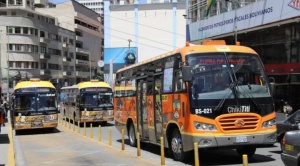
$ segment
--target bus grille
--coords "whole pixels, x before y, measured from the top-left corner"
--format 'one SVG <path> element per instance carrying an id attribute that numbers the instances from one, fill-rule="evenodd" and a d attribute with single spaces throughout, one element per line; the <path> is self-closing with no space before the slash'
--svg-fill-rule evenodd
<path id="1" fill-rule="evenodd" d="M 259 121 L 259 117 L 252 115 L 254 116 L 248 115 L 242 116 L 238 115 L 240 116 L 227 116 L 221 117 L 218 119 L 219 125 L 223 131 L 224 132 L 245 131 L 253 131 L 257 129 Z"/>

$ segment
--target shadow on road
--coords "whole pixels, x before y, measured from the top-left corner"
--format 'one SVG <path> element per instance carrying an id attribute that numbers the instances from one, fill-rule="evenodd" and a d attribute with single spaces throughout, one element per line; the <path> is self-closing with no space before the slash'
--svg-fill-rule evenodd
<path id="1" fill-rule="evenodd" d="M 9 139 L 8 134 L 0 134 L 0 144 L 9 144 Z M 0 164 L 0 166 L 1 166 L 1 165 Z"/>
<path id="2" fill-rule="evenodd" d="M 16 131 L 15 129 L 15 134 L 16 136 L 27 135 L 33 135 L 48 134 L 60 133 L 61 131 L 56 128 L 44 128 L 40 129 L 30 129 L 22 130 L 18 130 Z"/>
<path id="3" fill-rule="evenodd" d="M 206 150 L 202 149 L 198 151 L 200 164 L 202 166 L 225 165 L 229 165 L 242 164 L 243 162 L 242 157 L 238 155 L 236 151 L 234 150 Z M 252 158 L 248 158 L 249 165 L 251 163 L 261 163 L 270 162 L 276 160 L 271 156 L 267 156 L 258 154 L 256 154 L 251 157 Z M 160 156 L 160 146 L 155 145 L 146 143 L 141 143 L 141 150 L 149 152 L 158 155 L 156 156 Z M 189 165 L 194 165 L 195 163 L 193 153 L 192 152 L 190 156 L 185 162 L 181 162 L 184 164 Z M 167 149 L 165 149 L 165 154 L 166 158 L 172 158 L 172 156 L 167 154 Z M 130 146 L 129 141 L 129 139 L 124 139 L 126 146 Z M 120 143 L 123 141 L 120 139 L 116 141 Z M 273 153 L 277 153 L 277 151 L 270 151 Z M 277 147 L 273 145 L 272 145 L 272 146 Z"/>

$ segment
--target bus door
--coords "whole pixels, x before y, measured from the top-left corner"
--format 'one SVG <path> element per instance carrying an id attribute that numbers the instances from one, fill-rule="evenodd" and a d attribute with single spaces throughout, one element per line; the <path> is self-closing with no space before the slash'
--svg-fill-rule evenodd
<path id="1" fill-rule="evenodd" d="M 161 95 L 162 76 L 156 76 L 154 82 L 155 87 L 154 98 L 154 112 L 155 110 L 154 116 L 155 122 L 154 120 L 155 128 L 156 142 L 160 142 L 160 137 L 163 136 L 163 125 L 162 108 L 162 93 Z"/>
<path id="2" fill-rule="evenodd" d="M 138 112 L 137 110 L 138 116 L 138 127 L 139 127 L 138 131 L 140 131 L 143 140 L 148 140 L 149 138 L 148 120 L 148 115 L 147 104 L 146 100 L 147 84 L 145 80 L 138 80 L 138 90 L 137 94 Z"/>

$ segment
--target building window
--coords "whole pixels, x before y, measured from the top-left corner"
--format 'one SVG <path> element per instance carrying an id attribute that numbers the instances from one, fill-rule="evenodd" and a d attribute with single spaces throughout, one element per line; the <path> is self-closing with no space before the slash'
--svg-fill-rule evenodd
<path id="1" fill-rule="evenodd" d="M 27 13 L 27 16 L 30 17 L 34 18 L 34 14 L 32 13 Z"/>
<path id="2" fill-rule="evenodd" d="M 74 45 L 74 43 L 73 39 L 69 39 L 69 44 Z"/>
<path id="3" fill-rule="evenodd" d="M 15 11 L 11 11 L 11 15 L 17 15 L 17 12 Z"/>
<path id="4" fill-rule="evenodd" d="M 23 27 L 23 34 L 28 34 L 29 30 L 28 31 L 28 27 Z"/>
<path id="5" fill-rule="evenodd" d="M 22 62 L 16 62 L 16 68 L 21 68 L 22 66 Z"/>
<path id="6" fill-rule="evenodd" d="M 0 15 L 7 15 L 7 12 L 5 11 L 0 11 Z"/>
<path id="7" fill-rule="evenodd" d="M 29 52 L 29 45 L 24 45 L 24 50 L 25 52 Z"/>
<path id="8" fill-rule="evenodd" d="M 18 5 L 22 5 L 22 0 L 16 0 L 16 4 Z"/>
<path id="9" fill-rule="evenodd" d="M 41 69 L 47 69 L 47 67 L 46 63 L 41 63 Z"/>
<path id="10" fill-rule="evenodd" d="M 15 51 L 22 51 L 21 48 L 21 44 L 15 44 Z"/>
<path id="11" fill-rule="evenodd" d="M 29 68 L 29 62 L 24 62 L 24 68 Z"/>
<path id="12" fill-rule="evenodd" d="M 14 0 L 9 0 L 9 5 L 14 5 Z"/>
<path id="13" fill-rule="evenodd" d="M 21 34 L 21 27 L 15 27 L 15 34 Z"/>
<path id="14" fill-rule="evenodd" d="M 41 54 L 42 53 L 46 53 L 46 47 L 41 46 L 40 49 Z"/>
<path id="15" fill-rule="evenodd" d="M 11 62 L 9 62 L 9 67 L 12 68 L 14 68 L 14 62 L 9 61 Z"/>

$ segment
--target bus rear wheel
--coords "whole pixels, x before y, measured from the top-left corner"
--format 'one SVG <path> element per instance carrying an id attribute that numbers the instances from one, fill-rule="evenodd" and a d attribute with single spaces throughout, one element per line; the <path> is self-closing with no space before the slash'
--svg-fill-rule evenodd
<path id="1" fill-rule="evenodd" d="M 137 142 L 136 138 L 135 131 L 133 124 L 131 123 L 129 127 L 129 132 L 128 133 L 130 144 L 131 146 L 136 147 L 137 146 Z"/>
<path id="2" fill-rule="evenodd" d="M 241 156 L 245 154 L 249 157 L 251 157 L 255 154 L 256 148 L 255 146 L 242 146 L 241 148 L 237 148 L 236 150 L 239 155 Z"/>
<path id="3" fill-rule="evenodd" d="M 180 130 L 174 130 L 172 134 L 171 142 L 170 143 L 170 147 L 173 154 L 174 159 L 178 161 L 183 161 L 185 160 L 187 156 L 187 152 L 184 152 L 183 149 L 183 144 L 180 132 L 178 131 Z"/>

